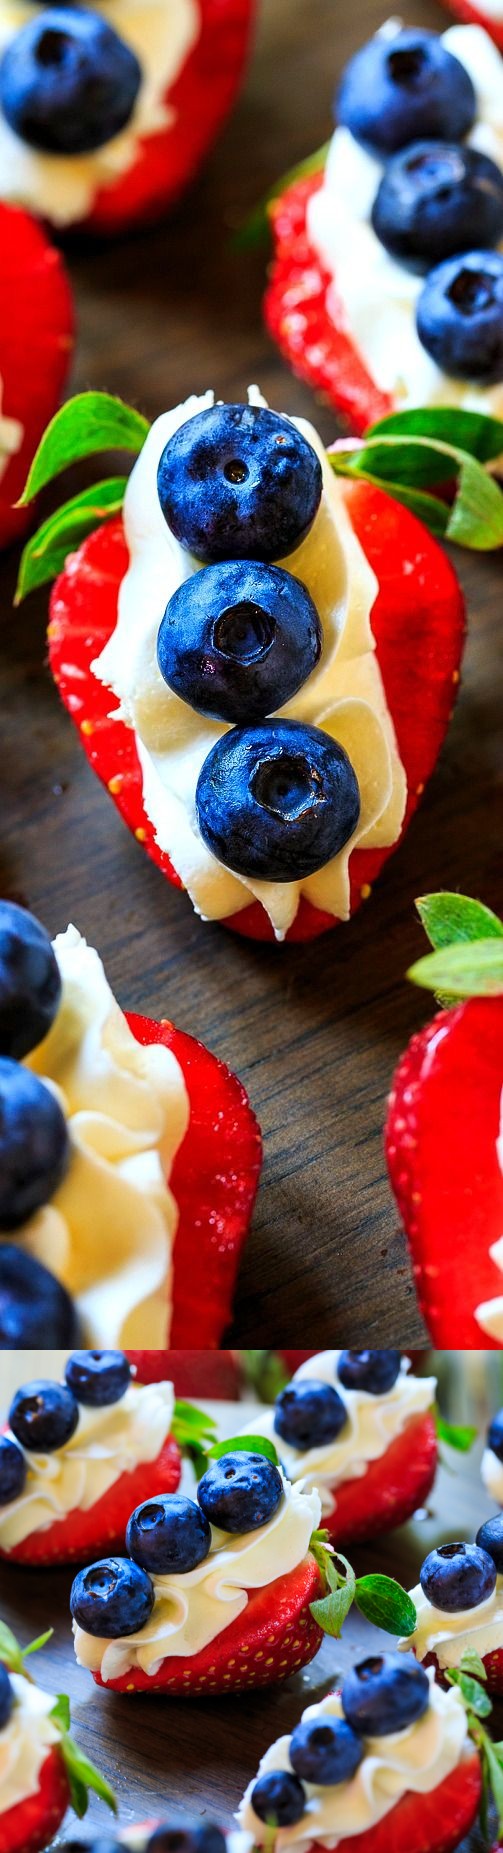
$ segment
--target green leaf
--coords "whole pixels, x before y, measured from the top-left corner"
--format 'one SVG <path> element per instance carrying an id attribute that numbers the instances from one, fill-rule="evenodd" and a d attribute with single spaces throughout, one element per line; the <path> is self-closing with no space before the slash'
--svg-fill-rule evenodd
<path id="1" fill-rule="evenodd" d="M 503 993 L 503 943 L 498 939 L 492 937 L 469 943 L 455 943 L 423 957 L 410 968 L 407 974 L 408 978 L 419 986 L 435 992 L 448 993 L 453 999 L 461 999 L 473 996 L 495 996 Z"/>
<path id="2" fill-rule="evenodd" d="M 439 892 L 420 897 L 415 902 L 423 927 L 435 950 L 441 950 L 450 944 L 462 942 L 475 942 L 481 939 L 503 938 L 503 922 L 488 908 L 478 901 L 467 896 L 448 892 Z"/>
<path id="3" fill-rule="evenodd" d="M 34 589 L 57 577 L 64 567 L 69 553 L 80 545 L 82 541 L 101 521 L 119 513 L 122 508 L 127 481 L 124 476 L 105 480 L 84 490 L 56 510 L 29 539 L 22 553 L 14 602 L 16 606 Z"/>
<path id="4" fill-rule="evenodd" d="M 446 1675 L 449 1684 L 457 1686 L 461 1692 L 467 1709 L 478 1718 L 488 1717 L 492 1711 L 492 1704 L 488 1694 L 478 1680 L 459 1668 L 451 1668 Z"/>
<path id="5" fill-rule="evenodd" d="M 330 1586 L 330 1594 L 310 1604 L 310 1613 L 324 1632 L 335 1638 L 339 1638 L 343 1624 L 355 1598 L 356 1581 L 353 1569 L 341 1553 L 337 1553 L 337 1560 L 328 1560 L 325 1567 L 327 1579 Z M 346 1573 L 343 1578 L 337 1570 L 337 1562 L 343 1562 Z"/>
<path id="6" fill-rule="evenodd" d="M 63 1735 L 61 1742 L 61 1749 L 64 1760 L 70 1788 L 72 1805 L 78 1818 L 82 1818 L 88 1808 L 88 1791 L 92 1790 L 99 1798 L 103 1800 L 113 1813 L 117 1813 L 117 1803 L 113 1789 L 95 1766 L 69 1735 Z"/>
<path id="7" fill-rule="evenodd" d="M 486 551 L 500 548 L 503 544 L 503 494 L 499 483 L 481 467 L 476 459 L 460 453 L 464 458 L 459 474 L 457 493 L 450 513 L 446 534 L 448 540 L 475 550 Z"/>
<path id="8" fill-rule="evenodd" d="M 24 1670 L 23 1653 L 14 1635 L 5 1622 L 0 1621 L 0 1661 L 6 1666 L 9 1671 L 22 1674 Z"/>
<path id="9" fill-rule="evenodd" d="M 63 1734 L 68 1733 L 70 1726 L 70 1704 L 67 1694 L 59 1694 L 55 1704 L 51 1710 L 50 1716 L 60 1729 Z"/>
<path id="10" fill-rule="evenodd" d="M 197 1480 L 205 1473 L 208 1462 L 208 1449 L 216 1433 L 216 1425 L 212 1418 L 195 1405 L 181 1400 L 175 1400 L 171 1432 L 181 1449 L 191 1460 Z"/>
<path id="11" fill-rule="evenodd" d="M 33 500 L 40 490 L 71 464 L 93 454 L 109 450 L 126 450 L 138 454 L 142 449 L 150 428 L 148 422 L 141 414 L 118 398 L 99 391 L 80 393 L 70 400 L 58 411 L 46 430 L 32 464 L 19 506 L 23 506 Z"/>
<path id="12" fill-rule="evenodd" d="M 447 407 L 422 407 L 393 413 L 371 426 L 368 435 L 372 437 L 381 433 L 400 436 L 420 436 L 446 443 L 477 458 L 482 462 L 488 462 L 503 454 L 503 421 L 480 413 Z"/>
<path id="13" fill-rule="evenodd" d="M 454 1449 L 462 1453 L 468 1453 L 477 1438 L 477 1428 L 469 1425 L 453 1425 L 446 1420 L 437 1409 L 435 1415 L 437 1435 L 440 1440 Z"/>
<path id="14" fill-rule="evenodd" d="M 494 1746 L 484 1731 L 484 1757 L 487 1769 L 490 1788 L 496 1808 L 498 1820 L 498 1833 L 503 1832 L 503 1771 Z"/>
<path id="15" fill-rule="evenodd" d="M 415 490 L 394 479 L 387 479 L 385 485 L 388 493 L 418 516 L 433 534 L 441 538 L 446 535 L 449 516 L 449 509 L 445 503 L 419 489 Z M 347 459 L 347 447 L 344 440 L 339 453 L 336 445 L 327 453 L 329 462 L 336 474 L 352 477 L 362 477 L 373 486 L 382 487 L 383 483 L 381 478 L 366 468 L 357 468 L 355 463 L 350 464 Z M 341 454 L 346 451 L 346 462 Z"/>
<path id="16" fill-rule="evenodd" d="M 266 1437 L 251 1435 L 240 1435 L 225 1441 L 214 1443 L 208 1450 L 208 1459 L 217 1459 L 221 1458 L 231 1451 L 247 1451 L 264 1456 L 278 1466 L 278 1455 L 273 1442 Z"/>
<path id="17" fill-rule="evenodd" d="M 329 141 L 285 173 L 254 208 L 235 232 L 232 241 L 234 248 L 240 250 L 252 248 L 267 240 L 269 209 L 282 194 L 286 190 L 298 180 L 323 172 L 330 146 Z"/>
<path id="18" fill-rule="evenodd" d="M 25 1659 L 32 1654 L 42 1649 L 52 1637 L 54 1632 L 53 1628 L 50 1628 L 29 1644 L 23 1651 L 23 1658 Z"/>
<path id="19" fill-rule="evenodd" d="M 376 435 L 367 434 L 365 438 L 351 445 L 344 441 L 329 452 L 330 461 L 336 473 L 364 478 L 370 482 L 384 485 L 396 498 L 419 513 L 434 533 L 443 532 L 447 538 L 476 550 L 490 550 L 503 546 L 503 494 L 499 485 L 474 456 L 450 443 L 417 435 L 386 435 L 378 431 Z M 441 498 L 445 484 L 454 479 L 457 485 L 452 507 Z M 438 496 L 424 494 L 436 485 L 439 492 Z"/>
<path id="20" fill-rule="evenodd" d="M 482 1659 L 474 1648 L 465 1648 L 462 1654 L 460 1664 L 461 1670 L 465 1672 L 470 1673 L 480 1681 L 487 1682 L 487 1673 Z"/>
<path id="21" fill-rule="evenodd" d="M 256 1348 L 240 1353 L 244 1372 L 249 1383 L 254 1387 L 261 1401 L 270 1404 L 275 1402 L 277 1396 L 290 1380 L 290 1374 L 284 1360 L 275 1352 L 266 1348 Z"/>
<path id="22" fill-rule="evenodd" d="M 416 1609 L 410 1595 L 392 1578 L 376 1573 L 357 1578 L 355 1592 L 356 1605 L 365 1618 L 376 1626 L 390 1633 L 408 1636 L 414 1631 L 417 1621 Z"/>

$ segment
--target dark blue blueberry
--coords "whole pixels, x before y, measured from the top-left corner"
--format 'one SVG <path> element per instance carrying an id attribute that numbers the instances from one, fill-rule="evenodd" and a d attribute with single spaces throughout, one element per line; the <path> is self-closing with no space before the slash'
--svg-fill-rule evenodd
<path id="1" fill-rule="evenodd" d="M 353 1730 L 346 1720 L 326 1715 L 302 1722 L 295 1728 L 290 1741 L 289 1754 L 293 1769 L 298 1776 L 311 1783 L 322 1785 L 331 1785 L 350 1780 L 355 1773 L 364 1755 L 364 1747 L 360 1737 Z"/>
<path id="2" fill-rule="evenodd" d="M 29 1382 L 16 1391 L 9 1412 L 9 1426 L 20 1445 L 34 1453 L 50 1452 L 65 1445 L 74 1433 L 79 1419 L 78 1405 L 70 1390 L 64 1385 L 53 1381 L 40 1379 Z"/>
<path id="3" fill-rule="evenodd" d="M 477 1545 L 463 1542 L 456 1542 L 433 1549 L 425 1559 L 420 1571 L 420 1582 L 422 1590 L 431 1604 L 443 1612 L 453 1613 L 476 1607 L 491 1595 L 496 1585 L 496 1568 L 491 1556 Z"/>
<path id="4" fill-rule="evenodd" d="M 146 1570 L 159 1575 L 188 1573 L 208 1557 L 211 1545 L 211 1528 L 199 1506 L 192 1500 L 180 1494 L 158 1496 L 139 1505 L 132 1513 L 126 1529 L 126 1545 L 134 1560 Z"/>
<path id="5" fill-rule="evenodd" d="M 459 141 L 468 133 L 476 116 L 476 97 L 473 84 L 462 64 L 448 52 L 439 36 L 427 29 L 401 28 L 392 38 L 383 32 L 374 37 L 355 54 L 344 70 L 335 104 L 336 114 L 340 123 L 349 129 L 355 138 L 385 158 L 411 142 L 421 139 Z"/>
<path id="6" fill-rule="evenodd" d="M 226 1839 L 222 1831 L 216 1824 L 209 1822 L 197 1822 L 191 1826 L 160 1824 L 154 1831 L 148 1840 L 145 1853 L 226 1853 Z"/>
<path id="7" fill-rule="evenodd" d="M 11 1683 L 6 1667 L 0 1662 L 0 1729 L 4 1728 L 9 1721 L 14 1703 L 14 1695 Z"/>
<path id="8" fill-rule="evenodd" d="M 40 1078 L 8 1058 L 0 1057 L 0 1230 L 14 1230 L 50 1199 L 63 1179 L 69 1160 L 70 1150 L 66 1121 L 56 1098 Z"/>
<path id="9" fill-rule="evenodd" d="M 440 368 L 449 375 L 490 385 L 503 379 L 503 253 L 478 250 L 448 260 L 431 271 L 418 298 L 416 315 L 417 331 L 422 344 Z"/>
<path id="10" fill-rule="evenodd" d="M 154 1604 L 154 1588 L 145 1571 L 129 1558 L 109 1557 L 79 1571 L 73 1582 L 70 1595 L 70 1609 L 73 1618 L 84 1631 L 93 1636 L 115 1639 L 135 1633 L 148 1623 Z"/>
<path id="11" fill-rule="evenodd" d="M 75 1840 L 65 1841 L 65 1853 L 124 1853 L 124 1842 L 101 1835 L 91 1841 Z"/>
<path id="12" fill-rule="evenodd" d="M 483 1522 L 476 1535 L 476 1543 L 482 1551 L 490 1556 L 495 1566 L 497 1574 L 503 1574 L 503 1513 L 499 1512 Z"/>
<path id="13" fill-rule="evenodd" d="M 119 134 L 131 117 L 141 81 L 141 68 L 134 52 L 103 18 L 89 9 L 64 5 L 46 6 L 18 30 L 9 41 L 0 62 L 0 105 L 10 127 L 24 142 L 44 152 L 67 155 L 82 154 L 101 147 Z"/>
<path id="14" fill-rule="evenodd" d="M 364 1391 L 373 1395 L 381 1395 L 392 1389 L 399 1376 L 401 1365 L 401 1352 L 394 1349 L 370 1350 L 352 1350 L 342 1351 L 339 1358 L 337 1369 L 338 1378 L 346 1388 Z"/>
<path id="15" fill-rule="evenodd" d="M 24 1455 L 20 1447 L 9 1436 L 3 1435 L 0 1439 L 0 1507 L 7 1505 L 22 1493 L 27 1478 L 27 1466 Z"/>
<path id="16" fill-rule="evenodd" d="M 218 719 L 244 723 L 261 719 L 281 706 L 295 694 L 314 668 L 321 654 L 322 634 L 316 607 L 304 585 L 283 569 L 253 561 L 230 561 L 198 571 L 181 584 L 169 602 L 159 630 L 157 650 L 159 667 L 166 683 L 195 709 Z"/>
<path id="17" fill-rule="evenodd" d="M 251 1803 L 256 1816 L 269 1826 L 279 1828 L 295 1824 L 300 1821 L 306 1810 L 306 1797 L 302 1785 L 296 1776 L 287 1771 L 279 1770 L 269 1772 L 260 1777 L 254 1786 L 251 1796 Z"/>
<path id="18" fill-rule="evenodd" d="M 159 500 L 167 523 L 183 547 L 205 562 L 242 558 L 267 561 L 282 558 L 297 546 L 312 525 L 322 495 L 322 470 L 315 451 L 290 420 L 264 408 L 233 404 L 212 407 L 185 421 L 168 441 L 160 460 L 157 477 Z"/>
<path id="19" fill-rule="evenodd" d="M 379 240 L 392 255 L 420 270 L 428 269 L 445 258 L 473 247 L 474 243 L 491 246 L 503 235 L 503 174 L 494 161 L 474 148 L 437 142 L 418 142 L 399 152 L 390 162 L 383 175 L 372 210 L 372 223 Z"/>
<path id="20" fill-rule="evenodd" d="M 44 1347 L 65 1348 L 76 1342 L 79 1334 L 79 1324 L 76 1310 L 67 1291 L 50 1271 L 21 1247 L 7 1242 L 0 1242 L 0 1349 Z"/>
<path id="21" fill-rule="evenodd" d="M 131 1378 L 131 1366 L 123 1351 L 111 1351 L 88 1350 L 75 1352 L 68 1361 L 65 1368 L 65 1380 L 78 1402 L 86 1406 L 99 1407 L 114 1404 L 123 1397 Z"/>
<path id="22" fill-rule="evenodd" d="M 245 1450 L 229 1452 L 212 1462 L 199 1483 L 198 1498 L 202 1510 L 211 1524 L 229 1533 L 240 1534 L 259 1528 L 273 1518 L 283 1496 L 283 1485 L 279 1469 L 264 1456 Z"/>
<path id="23" fill-rule="evenodd" d="M 19 1061 L 36 1047 L 48 1032 L 58 1009 L 61 993 L 61 977 L 50 939 L 42 925 L 26 910 L 10 902 L 0 900 L 0 1054 Z"/>
<path id="24" fill-rule="evenodd" d="M 274 1425 L 275 1431 L 288 1443 L 299 1450 L 304 1451 L 335 1439 L 347 1423 L 348 1416 L 345 1404 L 335 1388 L 328 1383 L 307 1377 L 294 1380 L 276 1398 Z"/>
<path id="25" fill-rule="evenodd" d="M 488 1429 L 487 1440 L 487 1445 L 497 1457 L 501 1461 L 503 1461 L 503 1408 L 493 1418 Z"/>
<path id="26" fill-rule="evenodd" d="M 252 879 L 286 882 L 307 877 L 331 860 L 352 836 L 360 816 L 360 797 L 357 779 L 345 749 L 319 728 L 299 722 L 277 719 L 253 727 L 231 729 L 217 740 L 203 764 L 196 787 L 196 810 L 201 836 L 216 858 L 236 873 Z"/>
<path id="27" fill-rule="evenodd" d="M 354 1667 L 345 1678 L 342 1686 L 341 1699 L 345 1717 L 355 1731 L 366 1737 L 381 1737 L 404 1729 L 423 1715 L 429 1705 L 429 1683 L 427 1673 L 412 1655 L 391 1652 L 369 1657 Z"/>

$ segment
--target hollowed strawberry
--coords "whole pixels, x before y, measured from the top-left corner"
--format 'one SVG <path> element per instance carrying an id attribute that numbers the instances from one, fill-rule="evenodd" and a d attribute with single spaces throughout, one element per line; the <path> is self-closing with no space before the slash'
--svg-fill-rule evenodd
<path id="1" fill-rule="evenodd" d="M 437 1439 L 434 1419 L 431 1414 L 422 1414 L 413 1417 L 380 1458 L 370 1462 L 362 1476 L 348 1481 L 335 1488 L 336 1507 L 333 1513 L 322 1519 L 333 1543 L 339 1545 L 372 1537 L 405 1523 L 426 1500 L 433 1484 L 437 1462 Z"/>
<path id="2" fill-rule="evenodd" d="M 473 1825 L 481 1798 L 481 1774 L 479 1758 L 475 1752 L 470 1752 L 464 1758 L 444 1781 L 427 1793 L 407 1792 L 393 1808 L 373 1827 L 354 1837 L 343 1837 L 338 1843 L 337 1853 L 452 1853 Z M 324 1853 L 320 1843 L 314 1842 L 309 1853 Z"/>
<path id="3" fill-rule="evenodd" d="M 168 1437 L 156 1461 L 139 1463 L 132 1472 L 122 1474 L 102 1497 L 87 1510 L 75 1509 L 48 1527 L 32 1533 L 10 1551 L 0 1550 L 0 1559 L 34 1566 L 91 1560 L 124 1547 L 126 1526 L 132 1509 L 138 1504 L 156 1494 L 174 1492 L 179 1484 L 181 1469 L 180 1450 L 172 1437 Z"/>
<path id="4" fill-rule="evenodd" d="M 0 435 L 0 548 L 9 544 L 23 533 L 32 517 L 29 509 L 14 507 L 22 491 L 30 465 L 47 423 L 57 409 L 69 368 L 73 339 L 74 313 L 70 287 L 60 254 L 52 247 L 39 225 L 24 211 L 0 203 L 0 235 L 2 255 L 0 282 L 0 370 L 1 390 L 0 419 L 19 425 L 19 432 L 7 428 L 4 441 Z M 3 441 L 7 460 L 4 468 L 2 457 Z"/>
<path id="5" fill-rule="evenodd" d="M 36 1792 L 17 1805 L 0 1813 L 0 1853 L 42 1853 L 52 1840 L 60 1825 L 70 1804 L 70 1786 L 60 1746 L 56 1745 L 48 1753 L 41 1768 Z"/>

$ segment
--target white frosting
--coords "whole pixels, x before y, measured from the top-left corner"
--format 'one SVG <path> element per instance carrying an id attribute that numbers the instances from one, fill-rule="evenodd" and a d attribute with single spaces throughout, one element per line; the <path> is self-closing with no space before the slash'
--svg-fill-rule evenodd
<path id="1" fill-rule="evenodd" d="M 379 1396 L 372 1395 L 364 1391 L 347 1389 L 338 1379 L 337 1366 L 340 1350 L 324 1352 L 305 1362 L 294 1375 L 293 1382 L 310 1378 L 332 1384 L 347 1407 L 347 1423 L 335 1440 L 302 1452 L 285 1442 L 274 1426 L 274 1408 L 263 1411 L 243 1432 L 264 1435 L 274 1441 L 285 1469 L 292 1481 L 300 1479 L 308 1486 L 316 1486 L 321 1496 L 322 1512 L 325 1516 L 333 1513 L 337 1506 L 336 1487 L 349 1479 L 363 1477 L 370 1462 L 380 1458 L 413 1417 L 429 1410 L 435 1401 L 436 1379 L 417 1379 L 410 1371 L 409 1360 L 402 1359 L 399 1375 L 392 1389 Z"/>
<path id="2" fill-rule="evenodd" d="M 53 942 L 63 982 L 62 1001 L 49 1034 L 26 1060 L 26 1066 L 43 1077 L 58 1095 L 67 1120 L 72 1152 L 67 1173 L 53 1198 L 15 1232 L 15 1238 L 58 1276 L 76 1301 L 88 1345 L 164 1346 L 169 1338 L 172 1252 L 178 1217 L 177 1207 L 166 1180 L 188 1123 L 188 1102 L 183 1076 L 173 1053 L 159 1043 L 143 1048 L 136 1041 L 110 989 L 99 957 L 71 926 Z"/>
<path id="3" fill-rule="evenodd" d="M 498 1575 L 492 1595 L 475 1607 L 448 1614 L 432 1605 L 419 1585 L 409 1592 L 416 1609 L 417 1625 L 411 1636 L 398 1642 L 400 1650 L 413 1647 L 419 1660 L 423 1660 L 429 1652 L 435 1653 L 440 1667 L 458 1666 L 466 1649 L 473 1648 L 482 1659 L 487 1654 L 503 1647 L 503 1577 Z"/>
<path id="4" fill-rule="evenodd" d="M 240 878 L 213 857 L 199 833 L 194 798 L 199 772 L 208 752 L 228 727 L 195 712 L 165 685 L 156 660 L 157 633 L 166 605 L 176 588 L 199 567 L 195 559 L 181 548 L 164 521 L 157 493 L 157 467 L 166 442 L 182 423 L 215 402 L 212 392 L 191 399 L 155 421 L 125 490 L 124 521 L 131 563 L 120 587 L 117 625 L 93 670 L 121 704 L 115 715 L 133 727 L 143 776 L 143 801 L 161 848 L 168 853 L 199 913 L 205 918 L 226 918 L 258 898 L 266 909 L 278 940 L 283 938 L 296 915 L 302 893 L 316 906 L 344 919 L 349 917 L 349 856 L 354 847 L 390 845 L 398 838 L 406 802 L 406 784 L 376 656 L 370 616 L 378 585 L 351 526 L 340 489 L 314 427 L 299 418 L 291 420 L 314 447 L 322 462 L 324 486 L 321 504 L 310 534 L 282 564 L 306 584 L 317 606 L 323 630 L 322 659 L 294 698 L 281 709 L 281 715 L 320 726 L 345 746 L 358 777 L 362 808 L 357 828 L 346 847 L 324 867 L 304 881 L 277 883 Z M 265 404 L 255 388 L 250 390 L 250 403 Z"/>
<path id="5" fill-rule="evenodd" d="M 499 1504 L 503 1506 L 503 1463 L 490 1448 L 486 1447 L 483 1454 L 481 1464 L 481 1477 L 486 1489 Z"/>
<path id="6" fill-rule="evenodd" d="M 475 10 L 482 15 L 491 23 L 503 23 L 503 7 L 502 0 L 473 0 Z"/>
<path id="7" fill-rule="evenodd" d="M 343 307 L 349 331 L 371 376 L 381 391 L 392 395 L 398 409 L 420 404 L 454 404 L 503 415 L 503 381 L 489 388 L 450 378 L 439 369 L 420 342 L 415 325 L 416 303 L 425 280 L 391 257 L 373 231 L 370 215 L 384 166 L 360 146 L 347 128 L 340 126 L 332 138 L 322 186 L 308 202 L 308 229 L 310 241 L 334 279 L 335 302 Z M 442 35 L 442 43 L 464 66 L 473 81 L 477 99 L 477 119 L 467 141 L 503 167 L 503 68 L 500 54 L 485 31 L 479 26 L 454 26 Z M 402 23 L 395 18 L 380 30 L 392 36 Z"/>
<path id="8" fill-rule="evenodd" d="M 54 1695 L 49 1695 L 22 1675 L 11 1673 L 10 1678 L 15 1696 L 15 1701 L 8 1724 L 0 1730 L 0 1815 L 37 1793 L 41 1769 L 52 1746 L 60 1741 L 61 1733 L 50 1715 L 55 1703 Z"/>
<path id="9" fill-rule="evenodd" d="M 0 194 L 3 199 L 23 205 L 62 227 L 83 219 L 91 212 L 97 192 L 121 178 L 136 161 L 140 140 L 172 126 L 176 118 L 174 107 L 166 98 L 200 33 L 200 0 L 177 0 L 174 5 L 162 0 L 93 0 L 93 6 L 137 54 L 142 70 L 142 80 L 130 121 L 120 133 L 96 150 L 84 155 L 63 156 L 39 152 L 17 137 L 0 111 Z M 24 0 L 0 0 L 0 56 L 20 26 L 33 17 L 33 7 Z"/>
<path id="10" fill-rule="evenodd" d="M 133 1472 L 139 1464 L 153 1461 L 158 1457 L 170 1431 L 174 1404 L 173 1385 L 165 1382 L 146 1385 L 130 1383 L 121 1399 L 113 1405 L 96 1408 L 79 1405 L 79 1421 L 73 1436 L 62 1448 L 41 1455 L 25 1451 L 28 1473 L 23 1493 L 6 1506 L 0 1506 L 0 1549 L 8 1552 L 30 1535 L 44 1530 L 74 1510 L 87 1511 L 110 1489 L 122 1474 Z"/>
<path id="11" fill-rule="evenodd" d="M 292 1488 L 284 1480 L 284 1495 L 276 1513 L 265 1526 L 237 1537 L 212 1528 L 212 1545 L 209 1556 L 195 1569 L 185 1574 L 152 1576 L 156 1600 L 149 1621 L 138 1633 L 112 1641 L 91 1636 L 74 1623 L 75 1649 L 78 1662 L 93 1671 L 99 1670 L 104 1682 L 118 1678 L 135 1666 L 153 1677 L 166 1657 L 190 1658 L 199 1653 L 246 1609 L 249 1590 L 263 1587 L 295 1569 L 305 1558 L 312 1533 L 318 1526 L 322 1508 L 316 1491 L 305 1493 L 300 1485 Z"/>
<path id="12" fill-rule="evenodd" d="M 446 1692 L 435 1685 L 433 1671 L 430 1677 L 430 1703 L 423 1716 L 412 1725 L 397 1733 L 366 1740 L 365 1755 L 352 1780 L 325 1786 L 304 1782 L 307 1799 L 305 1816 L 296 1824 L 282 1829 L 277 1833 L 275 1844 L 278 1849 L 295 1845 L 302 1851 L 316 1841 L 332 1850 L 342 1839 L 363 1834 L 376 1825 L 408 1791 L 419 1794 L 429 1793 L 440 1785 L 459 1763 L 467 1742 L 467 1719 L 459 1693 L 453 1688 Z M 265 1844 L 268 1832 L 267 1827 L 254 1813 L 251 1798 L 256 1776 L 247 1789 L 236 1816 L 240 1826 L 252 1833 L 256 1845 Z M 259 1766 L 260 1776 L 271 1770 L 291 1770 L 288 1736 L 283 1736 L 268 1749 Z M 303 1712 L 303 1720 L 343 1716 L 340 1695 L 333 1694 Z"/>
<path id="13" fill-rule="evenodd" d="M 481 1303 L 475 1310 L 475 1318 L 481 1327 L 483 1331 L 503 1345 L 503 1294 Z M 490 1257 L 503 1274 L 503 1234 L 489 1249 Z M 500 1129 L 496 1147 L 497 1155 L 500 1169 L 503 1175 L 503 1089 L 500 1099 Z"/>

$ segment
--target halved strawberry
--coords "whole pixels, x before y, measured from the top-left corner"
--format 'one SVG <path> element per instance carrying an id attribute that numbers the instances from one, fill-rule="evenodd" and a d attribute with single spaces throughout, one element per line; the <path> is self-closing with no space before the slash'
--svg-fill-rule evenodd
<path id="1" fill-rule="evenodd" d="M 300 1566 L 262 1588 L 249 1591 L 247 1608 L 201 1652 L 186 1660 L 173 1656 L 165 1658 L 156 1674 L 151 1677 L 138 1668 L 132 1668 L 119 1679 L 103 1682 L 99 1673 L 93 1674 L 97 1684 L 122 1692 L 165 1692 L 172 1696 L 199 1696 L 269 1686 L 285 1679 L 305 1665 L 316 1655 L 323 1638 L 322 1630 L 310 1614 L 310 1604 L 325 1592 L 323 1578 L 313 1558 L 308 1555 Z"/>
<path id="2" fill-rule="evenodd" d="M 373 1827 L 354 1837 L 343 1837 L 337 1844 L 337 1853 L 452 1853 L 473 1825 L 479 1808 L 482 1787 L 480 1761 L 476 1752 L 471 1750 L 444 1781 L 427 1793 L 407 1792 L 393 1808 Z M 323 1853 L 322 1843 L 314 1842 L 310 1853 Z"/>
<path id="3" fill-rule="evenodd" d="M 70 1804 L 70 1788 L 62 1752 L 57 1744 L 48 1751 L 41 1768 L 36 1792 L 17 1805 L 0 1813 L 0 1853 L 40 1853 L 50 1844 L 61 1823 Z"/>
<path id="4" fill-rule="evenodd" d="M 482 1657 L 484 1667 L 486 1671 L 486 1683 L 484 1689 L 493 1697 L 503 1697 L 503 1649 L 496 1649 Z M 447 1686 L 449 1682 L 445 1679 L 445 1669 L 440 1667 L 436 1654 L 432 1651 L 425 1656 L 422 1664 L 426 1667 L 433 1667 L 435 1671 L 435 1679 L 443 1686 Z"/>
<path id="5" fill-rule="evenodd" d="M 380 589 L 371 615 L 378 660 L 408 784 L 408 801 L 400 841 L 435 765 L 448 726 L 457 687 L 464 635 L 464 604 L 455 573 L 441 548 L 415 516 L 379 489 L 363 482 L 343 485 L 352 524 L 378 580 Z M 52 591 L 48 634 L 50 665 L 62 699 L 79 731 L 89 761 L 110 792 L 126 823 L 171 883 L 182 885 L 167 855 L 159 849 L 142 799 L 142 775 L 132 730 L 110 716 L 112 693 L 98 682 L 90 669 L 116 625 L 119 587 L 129 562 L 122 523 L 116 520 L 98 528 L 68 560 Z M 387 849 L 355 850 L 350 860 L 351 912 L 355 911 L 397 843 Z M 303 898 L 287 940 L 306 940 L 336 925 L 332 915 L 318 910 Z M 253 938 L 273 940 L 273 929 L 263 908 L 256 902 L 224 923 Z"/>
<path id="6" fill-rule="evenodd" d="M 434 1480 L 438 1453 L 436 1429 L 433 1416 L 429 1413 L 414 1416 L 378 1460 L 371 1461 L 362 1477 L 350 1479 L 334 1489 L 336 1507 L 333 1513 L 323 1517 L 323 1523 L 333 1543 L 338 1545 L 372 1537 L 405 1523 L 427 1498 Z"/>
<path id="7" fill-rule="evenodd" d="M 475 24 L 481 27 L 493 38 L 499 48 L 503 53 L 503 16 L 498 20 L 471 4 L 471 0 L 444 0 L 444 4 L 448 9 L 461 23 Z"/>
<path id="8" fill-rule="evenodd" d="M 74 1561 L 85 1562 L 124 1548 L 126 1526 L 134 1506 L 157 1494 L 175 1492 L 180 1480 L 181 1460 L 180 1450 L 172 1437 L 168 1437 L 157 1459 L 151 1462 L 142 1462 L 131 1472 L 120 1475 L 110 1489 L 87 1510 L 76 1508 L 46 1528 L 32 1533 L 10 1551 L 0 1550 L 0 1559 L 34 1566 L 62 1564 Z"/>
<path id="9" fill-rule="evenodd" d="M 239 1392 L 241 1377 L 237 1356 L 230 1350 L 129 1350 L 126 1355 L 135 1367 L 137 1382 L 148 1383 L 168 1380 L 172 1382 L 177 1396 L 187 1397 L 235 1400 Z"/>
<path id="10" fill-rule="evenodd" d="M 2 434 L 0 421 L 0 547 L 4 547 L 23 533 L 32 518 L 31 510 L 14 506 L 22 491 L 30 465 L 47 422 L 57 409 L 69 368 L 73 342 L 74 314 L 71 290 L 61 256 L 50 244 L 44 232 L 30 215 L 17 208 L 0 204 L 0 237 L 2 256 L 0 279 L 0 375 L 1 387 L 0 420 L 12 420 L 20 426 L 20 433 L 11 432 L 14 447 L 5 468 L 1 467 Z M 11 443 L 7 429 L 6 444 Z"/>

